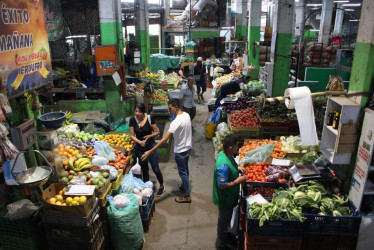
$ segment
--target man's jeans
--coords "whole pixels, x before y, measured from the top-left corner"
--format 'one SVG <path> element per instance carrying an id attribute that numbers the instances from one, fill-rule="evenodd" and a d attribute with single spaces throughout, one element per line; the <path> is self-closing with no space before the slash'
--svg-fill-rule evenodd
<path id="1" fill-rule="evenodd" d="M 191 151 L 191 149 L 181 153 L 174 153 L 174 157 L 176 162 L 180 178 L 181 178 L 184 191 L 184 196 L 189 196 L 190 194 L 189 177 L 188 162 Z"/>
<path id="2" fill-rule="evenodd" d="M 232 217 L 233 209 L 234 208 L 229 209 L 219 208 L 218 221 L 217 228 L 217 232 L 216 249 L 223 249 L 227 247 L 227 229 L 230 223 Z"/>

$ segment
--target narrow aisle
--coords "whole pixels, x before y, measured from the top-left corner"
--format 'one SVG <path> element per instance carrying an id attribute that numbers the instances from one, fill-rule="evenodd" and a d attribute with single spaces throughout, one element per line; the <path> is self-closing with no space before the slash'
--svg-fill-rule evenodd
<path id="1" fill-rule="evenodd" d="M 216 229 L 218 210 L 211 202 L 213 170 L 215 162 L 212 141 L 205 139 L 205 129 L 204 125 L 208 120 L 210 116 L 208 109 L 206 102 L 205 104 L 197 104 L 197 114 L 193 122 L 193 149 L 189 161 L 191 193 L 192 202 L 189 204 L 177 204 L 174 199 L 181 194 L 177 186 L 181 181 L 177 171 L 176 165 L 172 154 L 170 155 L 168 163 L 161 163 L 160 167 L 163 173 L 166 191 L 162 197 L 156 197 L 156 210 L 150 226 L 149 232 L 144 234 L 145 240 L 144 249 L 200 249 L 204 250 L 215 249 Z M 211 90 L 212 89 L 208 89 L 205 99 L 209 99 Z M 152 171 L 150 171 L 152 181 L 156 180 Z M 156 186 L 158 189 L 159 185 L 157 182 Z"/>

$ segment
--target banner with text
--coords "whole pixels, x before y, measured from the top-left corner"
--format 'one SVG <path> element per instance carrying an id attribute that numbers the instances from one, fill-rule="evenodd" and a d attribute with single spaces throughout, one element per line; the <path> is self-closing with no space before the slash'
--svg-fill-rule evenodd
<path id="1" fill-rule="evenodd" d="M 51 67 L 51 63 L 46 25 L 45 17 L 44 13 L 43 0 L 0 0 L 0 75 L 2 82 L 2 88 L 6 88 L 9 97 L 14 97 L 47 84 L 52 80 Z"/>

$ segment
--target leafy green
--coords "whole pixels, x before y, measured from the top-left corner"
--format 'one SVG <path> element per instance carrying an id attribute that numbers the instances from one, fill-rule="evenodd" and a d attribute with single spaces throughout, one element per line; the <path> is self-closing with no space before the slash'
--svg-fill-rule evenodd
<path id="1" fill-rule="evenodd" d="M 319 157 L 316 151 L 311 151 L 307 153 L 303 156 L 303 161 L 306 162 L 314 162 Z"/>

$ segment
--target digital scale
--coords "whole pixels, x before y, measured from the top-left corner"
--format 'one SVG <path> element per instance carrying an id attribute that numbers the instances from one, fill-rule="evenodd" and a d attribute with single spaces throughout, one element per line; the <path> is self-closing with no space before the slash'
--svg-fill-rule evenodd
<path id="1" fill-rule="evenodd" d="M 11 137 L 14 144 L 19 150 L 25 150 L 27 149 L 35 143 L 36 139 L 36 131 L 35 122 L 33 119 L 29 119 L 24 121 L 20 124 L 12 128 L 10 128 Z"/>
<path id="2" fill-rule="evenodd" d="M 297 163 L 292 167 L 289 170 L 295 182 L 305 181 L 309 180 L 318 179 L 325 179 L 332 178 L 336 175 L 335 174 L 329 167 L 322 166 L 318 166 L 311 162 L 303 162 L 301 163 Z"/>

